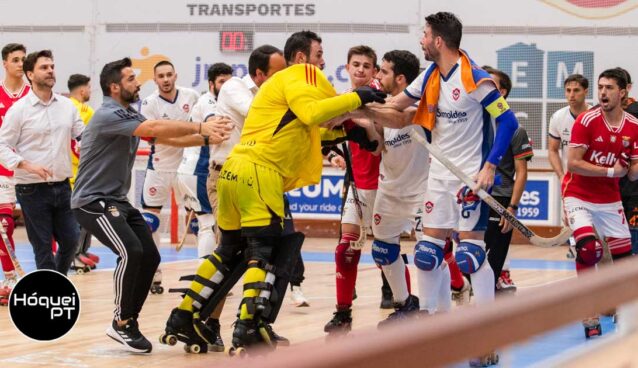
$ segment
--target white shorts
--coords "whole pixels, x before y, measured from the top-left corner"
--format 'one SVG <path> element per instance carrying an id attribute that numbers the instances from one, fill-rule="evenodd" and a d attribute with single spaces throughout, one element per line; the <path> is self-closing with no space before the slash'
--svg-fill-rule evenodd
<path id="1" fill-rule="evenodd" d="M 177 172 L 170 172 L 156 171 L 151 169 L 147 169 L 144 181 L 142 196 L 142 206 L 149 207 L 159 208 L 167 204 L 170 198 L 170 192 L 171 188 L 176 188 L 177 184 Z M 176 197 L 176 202 L 180 199 Z"/>
<path id="2" fill-rule="evenodd" d="M 0 204 L 16 203 L 15 186 L 15 181 L 14 177 L 0 176 Z"/>
<path id="3" fill-rule="evenodd" d="M 376 239 L 387 240 L 398 237 L 407 229 L 414 229 L 418 237 L 422 230 L 421 225 L 424 208 L 424 203 L 425 193 L 419 194 L 414 196 L 400 197 L 389 195 L 383 192 L 379 192 L 376 198 L 374 207 L 373 224 L 373 233 Z"/>
<path id="4" fill-rule="evenodd" d="M 362 219 L 360 218 L 354 198 L 352 188 L 348 188 L 348 192 L 345 203 L 341 222 L 346 224 L 363 225 L 367 232 L 372 230 L 372 212 L 377 191 L 373 190 L 357 189 L 358 196 L 362 214 Z"/>
<path id="5" fill-rule="evenodd" d="M 454 229 L 458 231 L 486 231 L 489 215 L 489 208 L 482 200 L 476 209 L 469 211 L 462 211 L 461 205 L 457 203 L 457 194 L 464 184 L 459 180 L 453 180 L 437 179 L 430 177 L 428 179 L 428 190 L 425 199 L 425 208 L 423 218 L 423 227 L 437 229 Z"/>
<path id="6" fill-rule="evenodd" d="M 593 226 L 600 237 L 627 238 L 631 238 L 622 203 L 618 202 L 602 204 L 589 202 L 573 197 L 565 197 L 563 201 L 566 213 L 569 221 L 569 225 L 572 230 L 587 226 Z"/>
<path id="7" fill-rule="evenodd" d="M 210 215 L 212 212 L 211 206 L 208 197 L 206 184 L 207 180 L 207 176 L 188 174 L 182 174 L 178 173 L 177 178 L 177 184 L 175 190 L 175 198 L 179 203 L 188 209 L 192 210 L 199 214 L 205 213 Z"/>

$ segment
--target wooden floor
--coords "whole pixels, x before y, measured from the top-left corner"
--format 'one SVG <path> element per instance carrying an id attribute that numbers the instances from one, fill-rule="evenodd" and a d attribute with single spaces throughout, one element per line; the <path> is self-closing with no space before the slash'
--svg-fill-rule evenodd
<path id="1" fill-rule="evenodd" d="M 176 294 L 149 295 L 139 321 L 142 333 L 153 342 L 153 352 L 149 355 L 135 355 L 124 351 L 120 345 L 106 337 L 105 331 L 112 318 L 113 303 L 112 288 L 112 270 L 103 270 L 83 275 L 70 275 L 71 279 L 78 289 L 81 297 L 81 314 L 78 322 L 69 334 L 56 341 L 45 343 L 33 341 L 20 334 L 11 323 L 6 307 L 0 310 L 0 367 L 39 367 L 43 366 L 62 367 L 156 367 L 160 366 L 187 367 L 194 362 L 218 362 L 227 359 L 221 352 L 197 355 L 184 353 L 180 345 L 173 347 L 159 344 L 156 339 L 161 334 L 170 310 L 177 305 L 180 299 Z M 335 303 L 334 280 L 334 265 L 330 262 L 306 262 L 306 280 L 303 285 L 303 289 L 310 302 L 310 307 L 298 308 L 290 306 L 288 296 L 275 327 L 277 332 L 289 338 L 293 343 L 324 338 L 323 326 L 331 318 Z M 373 264 L 361 264 L 359 270 L 357 289 L 358 298 L 354 303 L 354 329 L 373 326 L 390 312 L 378 308 L 380 300 L 380 272 Z M 519 288 L 519 293 L 525 293 L 563 279 L 576 276 L 574 271 L 565 270 L 513 269 L 512 276 Z M 546 249 L 527 246 L 512 246 L 511 257 L 515 259 L 566 260 L 564 247 Z M 189 260 L 162 264 L 165 286 L 176 287 L 179 276 L 193 273 L 198 260 Z M 222 332 L 225 343 L 230 341 L 231 327 L 240 298 L 240 286 L 236 286 L 222 316 Z M 304 252 L 332 252 L 336 241 L 328 239 L 308 239 L 304 245 Z M 413 242 L 406 241 L 404 245 L 406 253 L 412 254 Z M 369 244 L 364 252 L 370 253 Z M 412 271 L 414 286 L 416 281 Z"/>

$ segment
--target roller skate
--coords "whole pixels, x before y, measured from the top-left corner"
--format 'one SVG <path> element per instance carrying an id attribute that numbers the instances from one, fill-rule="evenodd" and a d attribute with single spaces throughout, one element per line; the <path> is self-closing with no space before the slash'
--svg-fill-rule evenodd
<path id="1" fill-rule="evenodd" d="M 460 290 L 456 290 L 452 287 L 452 299 L 458 307 L 471 304 L 470 303 L 472 293 L 472 289 L 471 284 L 467 278 L 463 275 L 463 285 Z"/>
<path id="2" fill-rule="evenodd" d="M 232 357 L 236 356 L 244 358 L 250 353 L 264 353 L 269 350 L 275 350 L 276 342 L 272 341 L 265 324 L 252 320 L 237 320 L 235 324 L 235 328 L 233 332 L 232 345 L 227 352 L 228 355 Z"/>
<path id="3" fill-rule="evenodd" d="M 583 327 L 584 327 L 585 336 L 588 340 L 590 337 L 597 336 L 601 336 L 602 334 L 602 328 L 601 326 L 599 317 L 595 316 L 597 317 L 592 317 L 584 319 L 582 322 Z"/>
<path id="4" fill-rule="evenodd" d="M 161 269 L 158 268 L 155 273 L 152 284 L 150 288 L 151 295 L 152 294 L 161 294 L 165 291 L 164 290 L 163 286 L 161 286 L 162 278 L 162 273 Z"/>
<path id="5" fill-rule="evenodd" d="M 206 353 L 208 350 L 208 344 L 196 331 L 193 324 L 193 315 L 191 312 L 174 308 L 171 313 L 166 323 L 165 333 L 159 336 L 159 343 L 174 346 L 179 341 L 184 343 L 184 350 L 188 353 L 195 353 L 193 354 Z"/>
<path id="6" fill-rule="evenodd" d="M 78 274 L 83 274 L 87 273 L 91 271 L 91 266 L 81 261 L 81 259 L 76 255 L 74 259 L 71 264 L 70 269 L 75 271 Z"/>
<path id="7" fill-rule="evenodd" d="M 225 349 L 224 343 L 221 336 L 220 331 L 221 329 L 220 324 L 218 319 L 208 318 L 204 324 L 211 333 L 211 337 L 210 342 L 207 338 L 208 344 L 208 350 L 216 352 L 223 352 Z"/>
<path id="8" fill-rule="evenodd" d="M 307 307 L 310 305 L 309 304 L 302 291 L 301 286 L 295 286 L 291 285 L 291 296 L 292 304 L 297 307 Z"/>
<path id="9" fill-rule="evenodd" d="M 9 298 L 12 290 L 15 286 L 17 282 L 17 277 L 14 272 L 12 276 L 5 273 L 5 278 L 0 284 L 0 306 L 7 306 L 9 302 Z"/>
<path id="10" fill-rule="evenodd" d="M 93 253 L 88 252 L 84 252 L 84 255 L 91 259 L 95 264 L 98 264 L 100 261 L 100 257 L 97 255 Z"/>
<path id="11" fill-rule="evenodd" d="M 337 305 L 337 310 L 333 313 L 333 317 L 324 327 L 324 331 L 330 335 L 336 335 L 346 334 L 351 331 L 352 325 L 352 319 L 351 310 L 349 306 L 342 307 Z"/>
<path id="12" fill-rule="evenodd" d="M 290 346 L 290 340 L 287 338 L 280 335 L 275 332 L 271 324 L 264 324 L 264 328 L 268 334 L 271 340 L 275 346 Z"/>
<path id="13" fill-rule="evenodd" d="M 498 354 L 494 351 L 491 352 L 483 356 L 473 359 L 469 361 L 469 366 L 472 367 L 487 367 L 498 364 L 499 360 Z"/>
<path id="14" fill-rule="evenodd" d="M 516 292 L 517 288 L 510 276 L 510 270 L 503 270 L 496 284 L 496 291 L 499 293 L 512 293 Z"/>
<path id="15" fill-rule="evenodd" d="M 130 351 L 137 353 L 150 353 L 152 349 L 152 344 L 143 336 L 139 330 L 139 326 L 136 319 L 130 318 L 124 326 L 119 326 L 115 320 L 113 321 L 111 326 L 107 329 L 106 333 L 109 337 L 123 345 Z"/>
<path id="16" fill-rule="evenodd" d="M 76 259 L 77 259 L 81 262 L 86 265 L 92 270 L 96 268 L 97 263 L 87 255 L 84 253 L 79 253 L 77 254 L 76 255 Z"/>
<path id="17" fill-rule="evenodd" d="M 395 311 L 389 315 L 386 319 L 378 323 L 378 328 L 383 328 L 395 322 L 406 320 L 410 318 L 414 317 L 418 314 L 419 308 L 419 301 L 418 297 L 410 294 L 403 305 L 399 304 L 394 304 Z"/>

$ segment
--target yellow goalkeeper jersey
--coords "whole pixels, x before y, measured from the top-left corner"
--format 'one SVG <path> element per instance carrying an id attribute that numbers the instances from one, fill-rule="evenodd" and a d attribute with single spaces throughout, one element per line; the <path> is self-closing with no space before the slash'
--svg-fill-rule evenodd
<path id="1" fill-rule="evenodd" d="M 284 191 L 318 183 L 321 176 L 322 164 L 320 124 L 345 113 L 357 109 L 361 104 L 361 100 L 355 92 L 338 95 L 335 90 L 320 69 L 310 64 L 296 64 L 276 73 L 261 86 L 253 101 L 244 124 L 240 140 L 229 156 L 243 159 L 274 169 L 282 175 L 284 184 Z"/>
<path id="2" fill-rule="evenodd" d="M 71 101 L 78 110 L 81 118 L 84 124 L 86 126 L 94 114 L 94 110 L 88 105 L 83 103 L 72 97 L 69 97 Z M 73 186 L 76 178 L 78 169 L 79 161 L 79 150 L 74 139 L 71 144 L 71 158 L 73 178 L 70 178 L 71 186 Z"/>

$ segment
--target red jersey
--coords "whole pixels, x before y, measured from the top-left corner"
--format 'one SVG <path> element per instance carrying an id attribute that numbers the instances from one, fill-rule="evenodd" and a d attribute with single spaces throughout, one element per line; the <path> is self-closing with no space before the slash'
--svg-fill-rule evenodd
<path id="1" fill-rule="evenodd" d="M 9 92 L 6 88 L 2 82 L 0 82 L 0 126 L 2 126 L 3 120 L 9 108 L 17 101 L 21 98 L 25 96 L 30 90 L 30 86 L 25 83 L 20 91 L 14 94 Z M 13 171 L 8 170 L 1 165 L 0 166 L 0 176 L 13 176 Z"/>
<path id="2" fill-rule="evenodd" d="M 638 120 L 626 112 L 620 125 L 614 128 L 606 122 L 600 106 L 584 113 L 579 116 L 573 125 L 569 147 L 582 147 L 586 149 L 583 159 L 587 162 L 597 166 L 609 168 L 614 166 L 623 151 L 628 154 L 632 160 L 638 159 Z M 619 186 L 619 178 L 597 177 L 585 176 L 568 172 L 563 179 L 562 188 L 563 197 L 574 197 L 592 203 L 611 203 L 621 201 Z"/>

